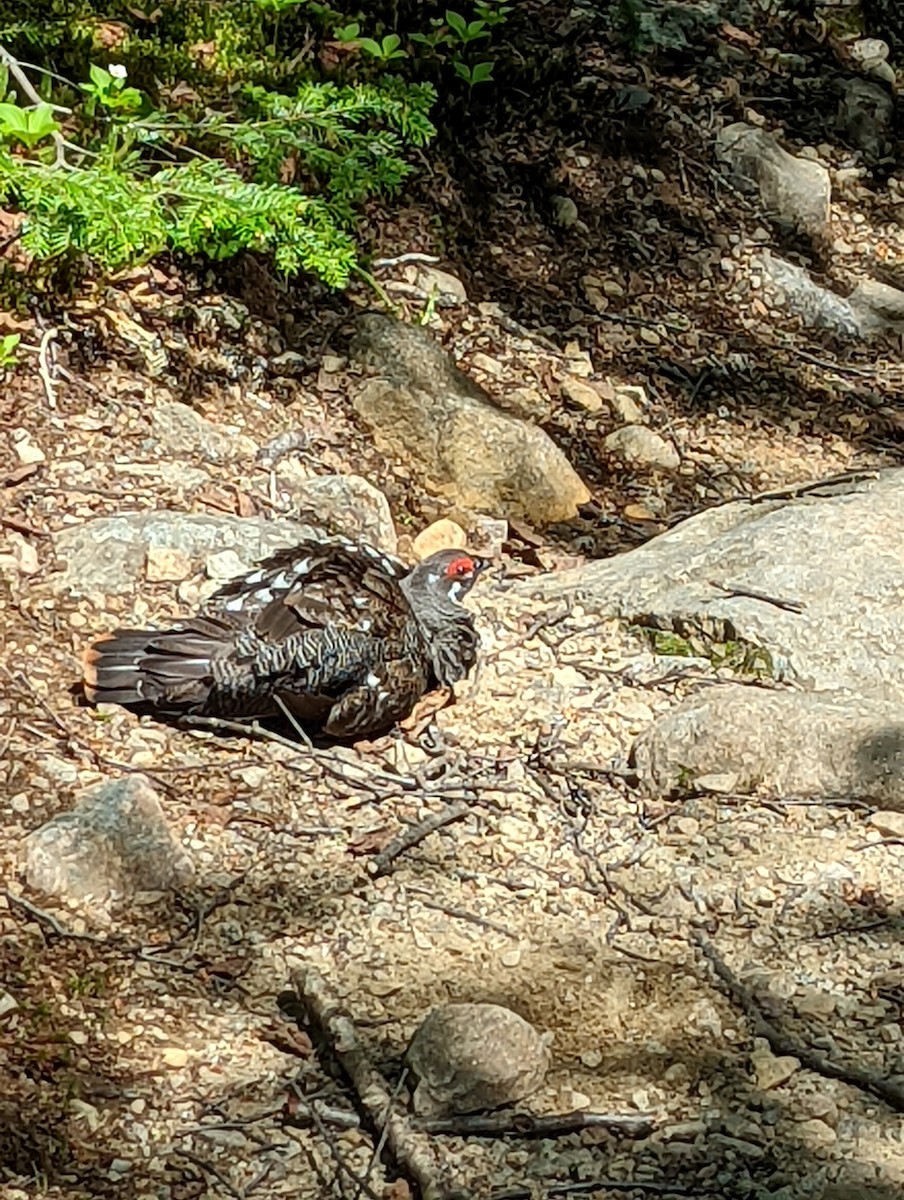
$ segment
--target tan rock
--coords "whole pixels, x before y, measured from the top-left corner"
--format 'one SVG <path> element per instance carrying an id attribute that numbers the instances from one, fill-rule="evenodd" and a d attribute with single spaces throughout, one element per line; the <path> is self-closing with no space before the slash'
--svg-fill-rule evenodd
<path id="1" fill-rule="evenodd" d="M 497 409 L 483 390 L 460 371 L 427 331 L 375 313 L 361 318 L 352 352 L 358 364 L 379 372 L 352 395 L 353 407 L 372 428 L 377 447 L 409 464 L 437 493 L 446 496 L 456 505 L 498 517 L 521 518 L 538 527 L 571 518 L 591 494 L 563 454 L 542 429 Z"/>
<path id="2" fill-rule="evenodd" d="M 769 1050 L 764 1049 L 755 1051 L 751 1055 L 751 1063 L 753 1067 L 757 1087 L 766 1092 L 788 1081 L 800 1067 L 800 1060 L 793 1056 L 776 1056 Z"/>
<path id="3" fill-rule="evenodd" d="M 546 1042 L 529 1023 L 509 1009 L 495 1004 L 453 1003 L 431 1010 L 415 1034 L 407 1052 L 407 1062 L 418 1082 L 414 1097 L 415 1113 L 424 1116 L 473 1112 L 515 1102 L 533 1093 L 544 1083 L 550 1057 Z"/>
<path id="4" fill-rule="evenodd" d="M 180 550 L 164 546 L 149 546 L 147 550 L 145 572 L 147 580 L 151 582 L 171 581 L 175 582 L 182 581 L 192 572 L 192 562 L 190 557 Z"/>
<path id="5" fill-rule="evenodd" d="M 621 458 L 624 462 L 657 468 L 664 470 L 676 470 L 680 464 L 680 458 L 673 444 L 645 426 L 639 425 L 627 425 L 609 435 L 605 440 L 606 449 Z"/>
<path id="6" fill-rule="evenodd" d="M 30 433 L 21 427 L 12 431 L 13 446 L 17 457 L 22 465 L 30 465 L 46 461 L 46 455 L 43 450 L 32 442 Z"/>
<path id="7" fill-rule="evenodd" d="M 446 518 L 442 518 L 421 531 L 414 539 L 412 550 L 415 557 L 419 560 L 444 549 L 464 548 L 467 544 L 467 537 L 464 530 L 455 522 Z"/>
<path id="8" fill-rule="evenodd" d="M 599 392 L 592 384 L 567 375 L 562 382 L 562 390 L 567 398 L 579 407 L 591 413 L 598 413 L 603 407 L 603 400 Z"/>
<path id="9" fill-rule="evenodd" d="M 880 810 L 870 816 L 867 823 L 885 837 L 904 838 L 904 812 Z"/>

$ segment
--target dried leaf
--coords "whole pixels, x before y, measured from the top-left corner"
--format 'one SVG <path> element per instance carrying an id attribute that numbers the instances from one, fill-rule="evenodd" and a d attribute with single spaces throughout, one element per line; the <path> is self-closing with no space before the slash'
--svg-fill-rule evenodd
<path id="1" fill-rule="evenodd" d="M 366 855 L 381 851 L 391 840 L 391 836 L 388 830 L 384 827 L 379 829 L 365 832 L 358 838 L 348 844 L 348 851 L 355 855 Z"/>

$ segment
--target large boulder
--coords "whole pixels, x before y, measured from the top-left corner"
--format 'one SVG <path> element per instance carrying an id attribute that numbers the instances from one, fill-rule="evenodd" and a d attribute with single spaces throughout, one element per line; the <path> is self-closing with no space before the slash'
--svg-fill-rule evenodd
<path id="1" fill-rule="evenodd" d="M 496 408 L 486 393 L 460 370 L 425 330 L 375 313 L 362 318 L 351 350 L 357 364 L 376 373 L 351 396 L 354 407 L 371 428 L 378 447 L 409 465 L 429 488 L 460 507 L 502 518 L 518 517 L 540 526 L 571 518 L 591 495 L 564 455 L 542 429 Z"/>
<path id="2" fill-rule="evenodd" d="M 581 600 L 587 608 L 681 634 L 699 633 L 719 641 L 738 640 L 767 650 L 774 676 L 805 690 L 844 693 L 899 702 L 904 701 L 904 469 L 893 469 L 860 483 L 840 484 L 787 500 L 739 501 L 704 511 L 629 553 L 541 579 L 525 581 L 516 590 L 555 599 Z"/>

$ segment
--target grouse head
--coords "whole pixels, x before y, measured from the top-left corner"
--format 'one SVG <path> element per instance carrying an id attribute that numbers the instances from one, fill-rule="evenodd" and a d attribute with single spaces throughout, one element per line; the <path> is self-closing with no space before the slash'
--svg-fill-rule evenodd
<path id="1" fill-rule="evenodd" d="M 481 572 L 489 565 L 488 561 L 459 548 L 439 551 L 427 557 L 414 567 L 405 580 L 405 589 L 417 610 L 423 606 L 431 607 L 448 608 L 449 603 L 457 604 L 471 588 Z"/>
<path id="2" fill-rule="evenodd" d="M 422 560 L 400 583 L 409 601 L 416 620 L 427 640 L 427 648 L 436 682 L 442 686 L 450 686 L 467 675 L 476 660 L 478 640 L 471 616 L 459 603 L 489 562 L 463 550 L 451 549 L 440 551 Z"/>

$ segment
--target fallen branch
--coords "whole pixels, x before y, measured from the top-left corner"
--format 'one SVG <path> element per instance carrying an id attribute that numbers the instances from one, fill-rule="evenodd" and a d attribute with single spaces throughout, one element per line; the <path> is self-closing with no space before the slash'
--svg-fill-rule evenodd
<path id="1" fill-rule="evenodd" d="M 634 1192 L 666 1197 L 709 1197 L 717 1195 L 721 1198 L 725 1196 L 724 1190 L 718 1193 L 654 1181 L 625 1181 L 602 1179 L 543 1185 L 543 1200 L 550 1200 L 554 1198 L 602 1193 L 607 1191 L 619 1193 Z M 536 1186 L 532 1187 L 507 1189 L 491 1193 L 488 1200 L 535 1200 L 538 1194 Z"/>
<path id="2" fill-rule="evenodd" d="M 292 973 L 291 982 L 311 1021 L 328 1044 L 354 1088 L 378 1138 L 385 1132 L 386 1145 L 395 1160 L 409 1174 L 420 1190 L 422 1200 L 452 1200 L 453 1191 L 446 1181 L 427 1137 L 413 1129 L 408 1119 L 400 1109 L 387 1082 L 371 1063 L 361 1044 L 354 1023 L 341 1009 L 338 999 L 323 976 L 311 966 Z"/>
<path id="3" fill-rule="evenodd" d="M 619 1136 L 638 1139 L 649 1136 L 655 1128 L 652 1113 L 624 1114 L 587 1111 L 579 1111 L 565 1114 L 541 1115 L 502 1112 L 485 1114 L 471 1114 L 444 1118 L 426 1119 L 415 1122 L 415 1128 L 431 1134 L 470 1137 L 492 1137 L 507 1136 L 530 1137 L 554 1137 L 589 1128 L 603 1128 Z"/>
<path id="4" fill-rule="evenodd" d="M 387 846 L 368 863 L 368 871 L 372 877 L 377 878 L 387 873 L 397 858 L 424 840 L 432 833 L 467 816 L 473 810 L 467 802 L 446 806 L 440 811 L 407 828 L 404 832 L 389 842 Z"/>
<path id="5" fill-rule="evenodd" d="M 765 1017 L 750 991 L 739 981 L 711 943 L 698 932 L 693 932 L 692 938 L 729 996 L 744 1012 L 751 1024 L 754 1034 L 767 1040 L 773 1053 L 778 1056 L 792 1056 L 798 1059 L 803 1067 L 826 1078 L 836 1079 L 865 1091 L 882 1100 L 896 1111 L 904 1112 L 904 1087 L 863 1068 L 843 1066 L 790 1037 Z"/>

